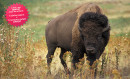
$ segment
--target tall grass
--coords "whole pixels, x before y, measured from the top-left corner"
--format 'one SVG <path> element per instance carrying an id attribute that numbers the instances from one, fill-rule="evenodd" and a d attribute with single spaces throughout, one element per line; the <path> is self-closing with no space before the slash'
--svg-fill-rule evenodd
<path id="1" fill-rule="evenodd" d="M 23 30 L 19 29 L 16 32 L 15 30 L 16 28 L 7 24 L 5 20 L 4 18 L 4 20 L 5 24 L 4 22 L 0 27 L 0 55 L 0 78 L 3 79 L 8 79 L 6 78 L 14 79 L 18 78 L 19 79 L 24 79 L 28 76 L 31 75 L 31 71 L 30 73 L 29 71 L 33 63 L 33 58 L 35 53 L 34 48 L 31 42 L 32 42 L 31 36 L 30 38 L 29 35 L 25 34 L 24 36 L 19 36 L 19 32 Z M 20 41 L 22 40 L 19 38 L 24 38 L 24 41 Z"/>
<path id="2" fill-rule="evenodd" d="M 26 33 L 22 36 L 20 36 L 19 32 L 23 30 L 27 30 L 27 29 L 20 27 L 22 28 L 16 28 L 12 26 L 8 25 L 4 20 L 5 23 L 1 25 L 0 30 L 1 28 L 0 35 L 0 78 L 3 79 L 47 79 L 68 79 L 70 75 L 66 75 L 64 70 L 59 70 L 54 76 L 54 73 L 51 74 L 53 75 L 47 75 L 47 66 L 45 58 L 44 58 L 41 56 L 36 57 L 37 51 L 35 50 L 42 48 L 44 55 L 47 51 L 46 46 L 44 41 L 40 41 L 36 43 L 33 42 L 32 37 L 33 33 L 27 34 Z M 94 75 L 95 71 L 95 69 L 97 74 L 96 78 L 98 79 L 103 78 L 108 79 L 112 78 L 117 79 L 124 78 L 122 79 L 127 79 L 127 77 L 129 77 L 130 70 L 129 72 L 130 67 L 128 66 L 130 65 L 129 61 L 130 57 L 126 57 L 130 54 L 130 48 L 129 50 L 130 44 L 130 39 L 126 37 L 118 37 L 112 36 L 107 47 L 106 48 L 105 52 L 102 55 L 99 60 L 96 60 L 92 67 L 90 66 L 89 65 L 89 61 L 86 61 L 86 56 L 82 59 L 80 59 L 80 61 L 77 65 L 78 69 L 76 70 L 75 71 L 73 77 L 75 79 L 86 79 L 86 78 L 90 79 L 94 79 Z M 64 60 L 67 62 L 71 62 L 71 60 L 69 61 L 66 60 L 69 57 L 71 57 L 71 53 L 67 52 L 66 52 L 64 56 Z M 20 38 L 25 38 L 22 40 L 20 40 Z M 57 58 L 57 56 L 59 55 L 55 54 Z M 84 60 L 86 62 L 83 64 Z M 39 50 L 38 53 L 41 53 Z M 126 69 L 128 69 L 128 70 L 127 72 Z M 44 44 L 39 44 L 42 43 Z M 123 73 L 126 72 L 128 73 Z"/>

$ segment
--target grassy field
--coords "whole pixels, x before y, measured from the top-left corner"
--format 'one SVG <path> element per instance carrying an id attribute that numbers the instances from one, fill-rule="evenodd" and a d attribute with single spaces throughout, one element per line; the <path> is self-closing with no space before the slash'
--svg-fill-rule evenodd
<path id="1" fill-rule="evenodd" d="M 31 28 L 33 31 L 37 31 L 36 32 L 33 37 L 34 37 L 35 40 L 39 40 L 40 39 L 44 36 L 45 32 L 45 29 L 44 31 L 46 24 L 47 26 L 48 21 L 55 17 L 64 13 L 86 2 L 90 2 L 88 1 L 83 0 L 81 1 L 77 1 L 79 0 L 73 1 L 62 1 L 64 0 L 58 1 L 59 0 L 51 1 L 47 1 L 47 2 L 43 0 L 44 1 L 35 1 L 34 0 L 35 4 L 32 2 L 33 3 L 29 3 L 29 2 L 25 4 L 27 7 L 30 15 L 29 18 L 28 22 L 22 27 L 29 29 Z M 102 1 L 98 2 L 94 2 L 98 4 L 99 4 L 100 7 L 103 8 L 104 12 L 108 17 L 111 25 L 111 30 L 112 28 L 111 33 L 112 35 L 121 36 L 126 34 L 126 32 L 129 36 L 130 34 L 130 13 L 129 15 L 130 11 L 129 8 L 130 6 L 128 1 Z"/>
<path id="2" fill-rule="evenodd" d="M 101 76 L 104 79 L 130 79 L 130 61 L 129 63 L 130 57 L 130 5 L 130 1 L 128 0 L 116 1 L 98 0 L 100 1 L 94 0 L 42 0 L 33 0 L 31 1 L 27 0 L 23 0 L 23 4 L 28 8 L 29 13 L 29 17 L 28 21 L 25 25 L 18 28 L 13 27 L 9 26 L 5 20 L 3 25 L 0 25 L 0 75 L 0 79 L 68 79 L 68 75 L 65 75 L 65 73 L 59 59 L 60 50 L 58 47 L 57 49 L 52 62 L 51 67 L 52 75 L 46 76 L 47 69 L 46 60 L 47 49 L 45 41 L 45 28 L 49 20 L 68 11 L 84 3 L 89 2 L 93 2 L 97 4 L 103 9 L 104 13 L 108 16 L 111 27 L 111 37 L 109 43 L 106 48 L 106 49 L 101 57 L 94 65 L 98 63 L 97 72 L 97 79 L 100 79 Z M 86 61 L 86 62 L 83 66 L 83 67 L 79 65 L 79 69 L 75 72 L 74 79 L 86 79 L 86 77 L 89 79 L 93 79 L 93 74 L 91 70 L 89 68 L 88 61 Z M 71 53 L 69 52 L 65 52 L 67 53 L 63 56 L 65 57 L 69 67 L 70 69 L 70 59 Z"/>

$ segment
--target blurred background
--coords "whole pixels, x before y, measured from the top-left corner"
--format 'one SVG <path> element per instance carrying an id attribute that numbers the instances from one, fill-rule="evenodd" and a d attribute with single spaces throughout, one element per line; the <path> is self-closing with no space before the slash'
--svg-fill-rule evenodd
<path id="1" fill-rule="evenodd" d="M 29 17 L 28 22 L 22 27 L 27 28 L 31 28 L 31 29 L 36 31 L 36 33 L 34 35 L 34 39 L 37 40 L 41 39 L 44 35 L 45 27 L 48 22 L 49 21 L 57 16 L 67 12 L 68 11 L 75 8 L 84 3 L 89 2 L 93 2 L 97 4 L 103 9 L 104 13 L 108 16 L 110 24 L 111 24 L 111 34 L 114 35 L 119 36 L 123 36 L 127 34 L 128 37 L 130 34 L 130 1 L 128 0 L 95 0 L 0 0 L 0 17 L 2 17 L 7 7 L 12 4 L 17 2 L 18 3 L 24 4 L 28 9 L 29 13 Z M 0 23 L 2 23 L 2 18 L 0 18 Z"/>
<path id="2" fill-rule="evenodd" d="M 24 78 L 31 79 L 39 79 L 49 78 L 45 77 L 47 68 L 46 65 L 46 58 L 45 58 L 47 51 L 45 40 L 45 28 L 48 22 L 49 21 L 57 16 L 65 13 L 72 9 L 76 8 L 77 7 L 82 4 L 89 2 L 95 3 L 100 6 L 103 10 L 105 15 L 108 16 L 110 25 L 111 27 L 111 37 L 108 45 L 104 53 L 100 59 L 99 68 L 98 75 L 104 75 L 102 76 L 108 79 L 112 77 L 113 78 L 119 79 L 118 77 L 125 79 L 130 79 L 130 61 L 129 63 L 130 55 L 130 0 L 0 0 L 0 53 L 0 78 L 3 79 L 26 79 Z M 28 9 L 29 13 L 29 18 L 27 22 L 23 26 L 16 28 L 7 24 L 6 20 L 4 15 L 7 7 L 14 3 L 20 3 L 24 5 Z M 58 57 L 60 49 L 57 49 L 57 51 L 54 57 L 55 58 L 53 61 L 53 66 L 57 66 L 52 68 L 52 72 L 56 72 L 53 70 L 59 70 L 60 67 L 63 70 L 63 67 L 60 65 L 59 67 L 60 61 Z M 49 77 L 54 78 L 54 76 Z M 59 63 L 59 64 L 55 64 L 55 63 Z M 78 78 L 80 77 L 75 77 Z"/>

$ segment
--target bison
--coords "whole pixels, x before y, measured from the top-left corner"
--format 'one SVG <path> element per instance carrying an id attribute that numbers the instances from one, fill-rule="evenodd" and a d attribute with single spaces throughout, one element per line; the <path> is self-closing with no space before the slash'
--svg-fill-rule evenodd
<path id="1" fill-rule="evenodd" d="M 90 65 L 92 65 L 94 61 L 100 57 L 104 50 L 109 40 L 110 32 L 110 27 L 108 22 L 108 18 L 104 15 L 100 7 L 97 5 L 93 3 L 87 3 L 89 4 L 84 4 L 62 15 L 58 16 L 50 21 L 49 21 L 47 26 L 46 27 L 45 33 L 46 41 L 48 49 L 47 60 L 48 66 L 50 69 L 50 64 L 52 60 L 51 54 L 52 55 L 54 55 L 55 49 L 58 47 L 62 48 L 61 49 L 60 57 L 62 65 L 63 65 L 66 72 L 68 72 L 68 69 L 66 63 L 63 59 L 63 55 L 66 51 L 70 51 L 72 54 L 72 61 L 74 69 L 76 69 L 76 65 L 74 65 L 80 61 L 78 60 L 84 57 L 84 53 L 86 53 L 87 57 L 87 61 L 88 59 L 90 61 Z"/>

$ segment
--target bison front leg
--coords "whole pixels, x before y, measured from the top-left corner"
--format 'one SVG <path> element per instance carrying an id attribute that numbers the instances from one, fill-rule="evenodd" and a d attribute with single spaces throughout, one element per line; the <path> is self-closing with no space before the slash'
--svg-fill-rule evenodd
<path id="1" fill-rule="evenodd" d="M 80 51 L 72 51 L 72 66 L 71 66 L 71 77 L 73 77 L 74 73 L 75 70 L 78 69 L 78 68 L 76 64 L 79 62 L 79 59 L 82 59 L 84 57 L 84 53 L 83 52 L 82 53 Z M 72 79 L 73 79 L 73 78 Z"/>
<path id="2" fill-rule="evenodd" d="M 84 54 L 85 50 L 83 40 L 81 39 L 79 30 L 77 25 L 74 25 L 74 27 L 72 31 L 72 41 L 71 45 L 72 59 L 73 57 L 72 62 L 72 74 L 74 74 L 73 72 L 77 67 L 76 68 L 76 63 L 77 63 L 80 61 L 78 60 L 84 57 Z M 78 22 L 78 21 L 79 20 L 75 21 Z"/>
<path id="3" fill-rule="evenodd" d="M 76 64 L 77 63 L 78 63 L 80 58 L 81 60 L 84 56 L 84 53 L 81 53 L 79 54 L 80 51 L 76 51 L 78 52 L 72 52 L 73 57 L 72 62 L 74 70 L 77 69 Z"/>

